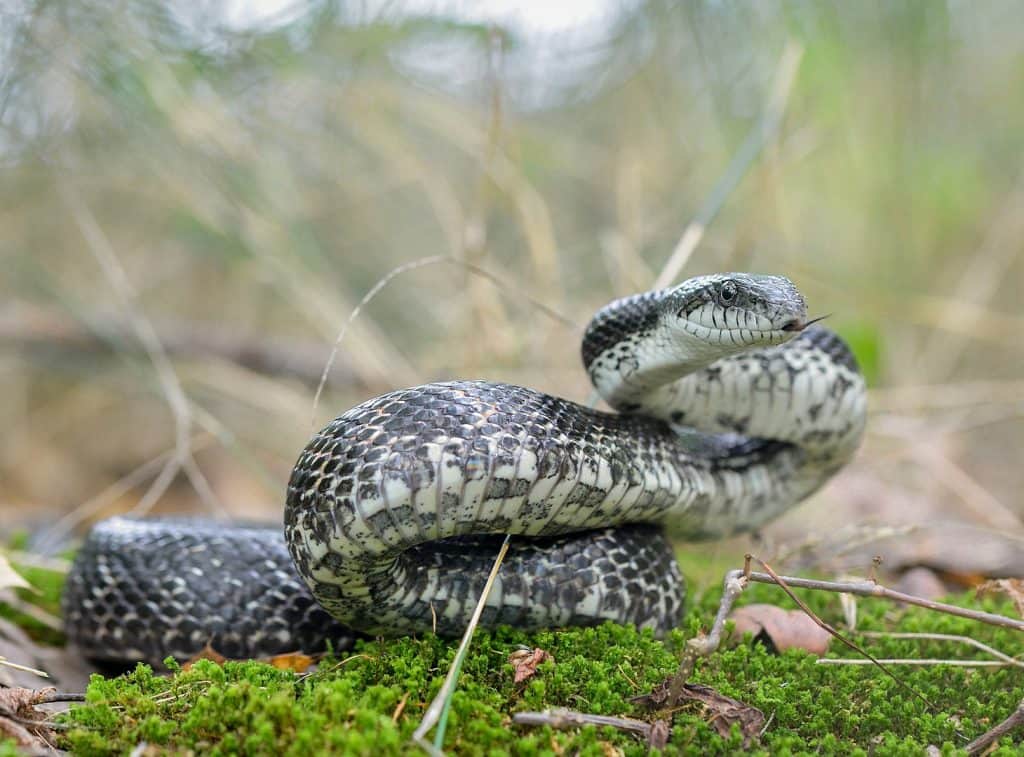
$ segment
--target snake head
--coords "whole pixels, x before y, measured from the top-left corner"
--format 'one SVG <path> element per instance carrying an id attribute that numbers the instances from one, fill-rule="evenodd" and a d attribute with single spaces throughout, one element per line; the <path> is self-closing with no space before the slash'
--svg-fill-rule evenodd
<path id="1" fill-rule="evenodd" d="M 703 353 L 707 348 L 720 354 L 779 344 L 793 337 L 808 325 L 805 299 L 790 280 L 781 276 L 728 273 L 695 277 L 664 293 L 662 304 L 662 321 L 665 328 L 679 339 L 683 348 Z"/>

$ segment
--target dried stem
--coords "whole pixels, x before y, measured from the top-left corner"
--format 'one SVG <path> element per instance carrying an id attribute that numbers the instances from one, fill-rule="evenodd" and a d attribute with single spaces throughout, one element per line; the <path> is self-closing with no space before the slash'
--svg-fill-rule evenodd
<path id="1" fill-rule="evenodd" d="M 513 714 L 513 722 L 518 725 L 529 726 L 549 726 L 555 729 L 562 730 L 581 727 L 587 725 L 608 726 L 647 738 L 651 735 L 652 724 L 641 720 L 584 713 L 561 708 L 551 710 L 542 712 L 521 712 Z"/>
<path id="2" fill-rule="evenodd" d="M 323 345 L 310 342 L 296 344 L 293 340 L 273 340 L 263 336 L 248 335 L 208 322 L 164 321 L 152 325 L 168 357 L 187 359 L 210 359 L 229 362 L 264 375 L 294 378 L 314 386 L 320 380 L 323 364 Z M 99 353 L 116 350 L 121 353 L 141 349 L 129 322 L 123 318 L 94 314 L 78 320 L 47 310 L 9 306 L 0 311 L 0 342 L 36 350 L 87 353 Z M 365 379 L 353 371 L 351 364 L 336 362 L 329 375 L 330 383 L 335 386 L 350 385 L 361 386 Z"/>
<path id="3" fill-rule="evenodd" d="M 1016 728 L 1024 724 L 1024 700 L 1022 700 L 1012 714 L 1006 719 L 968 744 L 965 748 L 968 754 L 972 756 L 987 752 L 990 746 Z"/>
<path id="4" fill-rule="evenodd" d="M 485 605 L 510 544 L 510 536 L 506 535 L 491 570 L 472 616 L 466 628 L 461 642 L 441 689 L 429 706 L 420 724 L 413 734 L 413 739 L 430 754 L 440 754 L 448 712 L 464 659 Z M 435 725 L 439 726 L 433 745 L 426 741 L 425 736 Z"/>
<path id="5" fill-rule="evenodd" d="M 859 596 L 884 598 L 894 601 L 918 606 L 935 611 L 967 618 L 992 625 L 1024 631 L 1024 621 L 996 614 L 951 605 L 896 591 L 869 581 L 838 582 L 783 576 L 778 576 L 780 580 L 792 587 L 853 594 Z M 750 581 L 761 583 L 776 584 L 780 582 L 767 573 L 751 572 L 745 576 Z M 739 577 L 743 576 L 743 570 L 732 571 L 727 575 Z"/>
<path id="6" fill-rule="evenodd" d="M 702 239 L 706 230 L 745 175 L 754 161 L 764 148 L 777 135 L 803 53 L 803 46 L 791 40 L 786 46 L 778 65 L 770 97 L 762 118 L 749 134 L 699 211 L 685 228 L 673 252 L 656 280 L 654 288 L 661 289 L 671 284 L 675 280 Z"/>

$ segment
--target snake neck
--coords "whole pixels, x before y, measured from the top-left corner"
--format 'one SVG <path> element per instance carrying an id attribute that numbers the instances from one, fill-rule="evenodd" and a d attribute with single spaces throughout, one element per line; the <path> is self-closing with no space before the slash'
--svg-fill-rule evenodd
<path id="1" fill-rule="evenodd" d="M 622 412 L 635 413 L 648 405 L 650 396 L 679 379 L 703 369 L 728 353 L 727 348 L 669 334 L 661 319 L 659 304 L 671 290 L 661 290 L 622 298 L 601 309 L 587 327 L 582 343 L 582 354 L 584 365 L 597 392 L 612 407 Z"/>
<path id="2" fill-rule="evenodd" d="M 787 336 L 784 343 L 753 349 L 680 337 L 679 331 L 671 332 L 664 323 L 662 302 L 671 289 L 619 299 L 598 312 L 585 333 L 582 350 L 584 363 L 598 393 L 618 412 L 663 420 L 688 439 L 695 434 L 725 435 L 736 440 L 768 440 L 787 444 L 799 451 L 808 480 L 824 480 L 852 457 L 862 438 L 866 413 L 864 380 L 848 347 L 830 330 L 814 326 Z"/>

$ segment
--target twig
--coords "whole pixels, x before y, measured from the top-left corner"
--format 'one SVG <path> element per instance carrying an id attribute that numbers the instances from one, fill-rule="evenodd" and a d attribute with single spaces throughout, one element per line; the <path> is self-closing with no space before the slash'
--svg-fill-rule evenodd
<path id="1" fill-rule="evenodd" d="M 1024 723 L 1024 700 L 1022 700 L 1012 714 L 1006 719 L 968 744 L 965 748 L 968 754 L 972 756 L 981 754 L 987 751 L 989 747 L 999 739 Z"/>
<path id="2" fill-rule="evenodd" d="M 994 660 L 972 660 L 917 658 L 874 658 L 870 659 L 850 658 L 819 658 L 815 663 L 822 665 L 869 665 L 881 663 L 885 665 L 925 666 L 978 667 L 1007 667 L 1013 664 L 1004 661 Z M 1017 667 L 1024 667 L 1018 663 Z"/>
<path id="3" fill-rule="evenodd" d="M 723 593 L 716 616 L 708 633 L 688 640 L 681 662 L 670 683 L 668 702 L 678 701 L 698 659 L 713 654 L 720 647 L 726 622 L 736 600 L 751 581 L 779 585 L 819 624 L 823 624 L 799 599 L 789 591 L 789 587 L 812 589 L 889 599 L 998 626 L 1024 631 L 1024 622 L 1004 616 L 950 605 L 895 591 L 871 581 L 838 582 L 776 575 L 772 572 L 761 573 L 744 569 L 730 571 L 725 574 Z M 869 662 L 856 664 L 877 664 L 901 685 L 906 685 L 884 667 L 885 661 L 879 661 L 844 638 L 832 629 L 830 633 L 868 658 Z M 971 643 L 1003 660 L 1003 664 L 1017 664 L 1017 661 L 1007 662 L 1007 656 L 968 637 L 950 636 L 950 638 Z M 915 696 L 922 696 L 914 691 Z"/>
<path id="4" fill-rule="evenodd" d="M 54 690 L 55 691 L 41 691 L 34 699 L 34 704 L 44 704 L 66 702 L 81 702 L 85 701 L 86 697 L 84 693 L 80 693 L 62 692 Z"/>
<path id="5" fill-rule="evenodd" d="M 727 572 L 724 580 L 723 595 L 709 633 L 688 640 L 679 666 L 671 681 L 668 701 L 672 703 L 680 701 L 686 683 L 693 671 L 697 659 L 708 656 L 719 648 L 727 619 L 737 598 L 741 595 L 746 586 L 745 578 L 741 570 Z"/>
<path id="6" fill-rule="evenodd" d="M 555 729 L 562 730 L 581 727 L 586 725 L 607 726 L 648 738 L 652 729 L 652 724 L 641 720 L 630 718 L 607 716 L 584 713 L 562 708 L 558 708 L 542 712 L 521 712 L 513 714 L 513 722 L 518 725 L 527 726 L 549 726 Z"/>
<path id="7" fill-rule="evenodd" d="M 323 345 L 310 342 L 295 344 L 293 340 L 275 340 L 241 333 L 213 323 L 201 322 L 166 321 L 152 324 L 167 356 L 186 359 L 209 358 L 228 362 L 265 375 L 295 378 L 313 386 L 321 379 L 323 362 Z M 0 341 L 32 349 L 55 349 L 92 353 L 114 350 L 123 352 L 140 349 L 141 345 L 135 340 L 129 323 L 116 317 L 95 315 L 84 317 L 81 322 L 54 312 L 10 306 L 0 312 Z M 365 379 L 353 371 L 349 363 L 336 363 L 328 376 L 332 385 L 363 385 Z"/>
<path id="8" fill-rule="evenodd" d="M 778 578 L 793 587 L 854 594 L 859 596 L 883 598 L 978 621 L 991 625 L 1024 631 L 1024 621 L 992 613 L 968 609 L 923 598 L 890 589 L 879 584 L 867 581 L 839 582 L 783 576 Z M 779 583 L 769 573 L 749 572 L 745 577 L 750 581 L 761 583 L 775 584 Z M 742 577 L 744 572 L 739 570 L 729 572 L 728 576 Z"/>
<path id="9" fill-rule="evenodd" d="M 558 322 L 571 328 L 576 328 L 575 322 L 544 303 L 519 289 L 511 288 L 492 273 L 474 264 L 460 260 L 450 255 L 438 255 L 420 258 L 395 267 L 378 280 L 356 305 L 338 333 L 326 362 L 313 399 L 312 408 L 311 429 L 316 431 L 316 413 L 327 378 L 338 355 L 341 344 L 352 325 L 372 299 L 389 283 L 399 275 L 428 266 L 440 264 L 449 264 L 461 267 L 492 282 L 501 291 L 511 291 Z"/>
<path id="10" fill-rule="evenodd" d="M 1019 667 L 1024 667 L 1023 662 L 979 641 L 967 636 L 952 634 L 912 632 L 877 632 L 861 631 L 859 635 L 870 638 L 907 639 L 921 640 L 948 641 L 966 644 L 974 647 L 1003 661 L 1007 664 Z"/>
<path id="11" fill-rule="evenodd" d="M 0 656 L 0 666 L 8 667 L 13 669 L 31 673 L 44 678 L 50 678 L 49 674 L 45 671 L 27 666 L 16 663 L 9 660 L 5 656 Z"/>
<path id="12" fill-rule="evenodd" d="M 108 238 L 76 189 L 67 181 L 59 181 L 58 188 L 91 252 L 103 271 L 129 320 L 132 330 L 146 353 L 153 367 L 174 420 L 174 452 L 147 491 L 132 510 L 132 514 L 141 515 L 147 513 L 163 495 L 176 477 L 193 457 L 191 446 L 192 417 L 190 404 L 167 353 L 155 329 L 140 307 L 137 295 Z M 223 513 L 224 509 L 216 498 L 210 499 L 211 492 L 199 488 L 196 493 L 211 509 Z"/>
<path id="13" fill-rule="evenodd" d="M 654 288 L 661 289 L 671 284 L 679 274 L 703 237 L 706 230 L 763 149 L 777 135 L 789 96 L 803 53 L 803 47 L 798 42 L 790 41 L 786 45 L 777 68 L 770 96 L 765 111 L 757 125 L 751 131 L 699 211 L 686 227 L 672 254 L 656 280 Z"/>
<path id="14" fill-rule="evenodd" d="M 509 548 L 510 535 L 506 535 L 491 570 L 472 616 L 467 626 L 460 644 L 441 689 L 431 703 L 420 724 L 413 734 L 413 739 L 430 754 L 440 754 L 448 712 L 456 683 L 471 640 L 501 565 Z M 436 724 L 438 728 L 433 745 L 426 741 L 425 736 Z"/>
<path id="15" fill-rule="evenodd" d="M 794 594 L 787 582 L 778 576 L 765 561 L 752 555 L 747 555 L 747 565 L 752 560 L 756 560 L 773 580 L 800 608 L 816 624 L 844 645 L 864 656 L 873 663 L 896 683 L 922 701 L 929 709 L 933 709 L 933 705 L 926 697 L 897 676 L 873 655 L 845 637 L 829 624 L 823 620 L 807 606 L 807 604 Z M 876 586 L 876 582 L 868 581 L 869 585 Z"/>

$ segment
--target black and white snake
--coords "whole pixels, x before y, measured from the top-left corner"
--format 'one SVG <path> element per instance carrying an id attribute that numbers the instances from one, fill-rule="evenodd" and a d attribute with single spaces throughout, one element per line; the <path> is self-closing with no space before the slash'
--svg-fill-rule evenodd
<path id="1" fill-rule="evenodd" d="M 781 277 L 722 274 L 693 278 L 676 287 L 617 300 L 599 311 L 586 329 L 582 349 L 584 363 L 599 394 L 618 412 L 606 413 L 526 388 L 478 381 L 435 383 L 392 392 L 350 409 L 319 432 L 301 453 L 288 485 L 284 530 L 234 527 L 207 522 L 113 519 L 97 525 L 76 558 L 63 599 L 68 637 L 92 657 L 123 660 L 189 657 L 208 644 L 227 656 L 244 657 L 349 644 L 353 631 L 389 635 L 428 631 L 454 635 L 464 630 L 505 532 L 516 536 L 487 603 L 481 622 L 531 628 L 619 621 L 666 631 L 678 621 L 685 587 L 660 525 L 672 520 L 674 531 L 704 540 L 756 528 L 814 492 L 848 461 L 859 444 L 865 421 L 865 384 L 849 349 L 834 333 L 808 323 L 804 299 L 790 281 Z"/>

